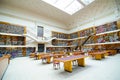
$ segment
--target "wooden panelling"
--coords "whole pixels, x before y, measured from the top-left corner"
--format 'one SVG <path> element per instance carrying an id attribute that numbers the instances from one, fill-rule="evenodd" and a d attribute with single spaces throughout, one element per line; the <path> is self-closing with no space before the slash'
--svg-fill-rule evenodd
<path id="1" fill-rule="evenodd" d="M 0 80 L 1 80 L 3 75 L 6 70 L 9 63 L 9 56 L 4 56 L 0 58 Z"/>

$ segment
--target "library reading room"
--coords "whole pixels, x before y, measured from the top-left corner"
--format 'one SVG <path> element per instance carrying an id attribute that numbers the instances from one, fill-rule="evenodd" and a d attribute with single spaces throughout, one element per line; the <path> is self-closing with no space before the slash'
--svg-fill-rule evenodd
<path id="1" fill-rule="evenodd" d="M 120 0 L 0 0 L 0 80 L 120 80 Z"/>

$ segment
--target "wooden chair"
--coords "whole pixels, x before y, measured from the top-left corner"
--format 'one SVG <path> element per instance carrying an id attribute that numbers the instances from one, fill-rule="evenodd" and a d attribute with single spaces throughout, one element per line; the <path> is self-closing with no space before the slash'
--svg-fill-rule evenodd
<path id="1" fill-rule="evenodd" d="M 42 56 L 41 55 L 42 63 L 46 63 L 47 61 L 46 62 L 46 57 Z"/>
<path id="2" fill-rule="evenodd" d="M 72 62 L 74 66 L 77 65 L 77 60 L 73 60 Z M 73 52 L 73 55 L 80 55 L 80 53 L 76 51 L 77 52 Z"/>
<path id="3" fill-rule="evenodd" d="M 80 53 L 78 52 L 73 52 L 73 55 L 80 55 Z"/>
<path id="4" fill-rule="evenodd" d="M 53 68 L 56 69 L 60 69 L 60 62 L 55 60 L 54 58 L 53 63 Z"/>
<path id="5" fill-rule="evenodd" d="M 60 58 L 58 56 L 54 56 L 53 59 L 53 68 L 56 69 L 60 69 L 60 62 L 55 60 L 56 58 Z"/>
<path id="6" fill-rule="evenodd" d="M 37 59 L 38 61 L 38 58 L 39 54 L 35 54 L 36 61 Z"/>

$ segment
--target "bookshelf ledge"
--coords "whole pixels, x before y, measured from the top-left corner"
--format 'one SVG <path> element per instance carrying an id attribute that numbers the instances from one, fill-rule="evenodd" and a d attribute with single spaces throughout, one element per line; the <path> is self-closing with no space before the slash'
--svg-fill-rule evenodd
<path id="1" fill-rule="evenodd" d="M 27 47 L 29 46 L 19 45 L 0 45 L 0 47 Z"/>
<path id="2" fill-rule="evenodd" d="M 15 36 L 25 36 L 25 34 L 17 34 L 5 33 L 0 33 L 0 35 L 4 35 Z"/>
<path id="3" fill-rule="evenodd" d="M 120 44 L 120 41 L 116 41 L 118 42 L 110 42 L 102 43 L 98 43 L 88 44 L 83 45 L 85 46 L 90 46 L 95 45 L 99 45 L 112 44 Z"/>
<path id="4" fill-rule="evenodd" d="M 98 35 L 102 35 L 111 33 L 118 32 L 120 31 L 120 29 L 117 30 L 109 31 L 103 33 L 95 34 Z"/>

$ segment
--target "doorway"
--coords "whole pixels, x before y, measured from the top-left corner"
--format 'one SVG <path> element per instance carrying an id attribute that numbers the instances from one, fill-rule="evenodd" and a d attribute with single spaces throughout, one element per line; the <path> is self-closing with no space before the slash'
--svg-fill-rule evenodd
<path id="1" fill-rule="evenodd" d="M 38 52 L 44 52 L 44 44 L 38 44 Z"/>

